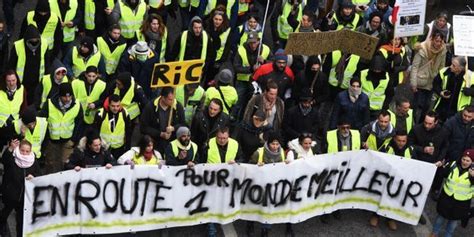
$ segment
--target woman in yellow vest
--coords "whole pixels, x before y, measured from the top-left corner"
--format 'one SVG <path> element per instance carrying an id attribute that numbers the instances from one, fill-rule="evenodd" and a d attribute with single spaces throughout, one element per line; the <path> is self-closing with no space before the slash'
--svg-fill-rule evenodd
<path id="1" fill-rule="evenodd" d="M 147 43 L 148 47 L 158 54 L 161 62 L 165 62 L 167 46 L 168 32 L 166 25 L 161 16 L 156 14 L 150 14 L 147 19 L 136 33 L 137 41 L 143 41 Z"/>
<path id="2" fill-rule="evenodd" d="M 470 149 L 465 151 L 461 158 L 457 161 L 455 161 L 448 165 L 443 169 L 444 177 L 446 178 L 437 204 L 437 209 L 438 215 L 433 226 L 432 237 L 438 236 L 443 225 L 447 221 L 445 232 L 445 236 L 452 237 L 456 227 L 460 220 L 467 218 L 469 214 L 470 204 L 474 194 L 474 149 Z"/>
<path id="3" fill-rule="evenodd" d="M 247 17 L 247 21 L 245 21 L 242 25 L 238 27 L 238 41 L 240 46 L 247 42 L 249 32 L 257 32 L 260 39 L 262 38 L 262 27 L 259 21 L 261 21 L 260 20 L 257 13 L 255 12 L 250 12 Z"/>
<path id="4" fill-rule="evenodd" d="M 160 165 L 163 160 L 161 154 L 156 150 L 154 148 L 155 143 L 152 138 L 148 135 L 143 135 L 139 142 L 138 147 L 133 147 L 119 158 L 118 157 L 117 163 L 123 165 L 130 165 L 133 170 L 134 165 Z"/>
<path id="5" fill-rule="evenodd" d="M 410 63 L 408 60 L 403 39 L 399 37 L 394 37 L 393 32 L 389 32 L 389 37 L 390 41 L 380 47 L 377 54 L 380 54 L 386 59 L 388 64 L 387 67 L 387 72 L 389 73 L 391 86 L 394 87 L 405 82 L 405 77 L 406 71 L 410 65 Z"/>

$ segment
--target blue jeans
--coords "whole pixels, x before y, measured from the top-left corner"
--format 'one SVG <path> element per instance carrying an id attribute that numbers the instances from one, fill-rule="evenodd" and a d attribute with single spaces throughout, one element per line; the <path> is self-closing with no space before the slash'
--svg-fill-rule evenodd
<path id="1" fill-rule="evenodd" d="M 214 223 L 209 223 L 207 227 L 208 229 L 208 237 L 216 237 L 217 235 L 217 231 L 216 224 Z"/>
<path id="2" fill-rule="evenodd" d="M 445 237 L 449 237 L 453 236 L 453 233 L 455 229 L 458 224 L 458 221 L 454 220 L 448 220 L 438 214 L 438 215 L 433 226 L 433 233 L 437 236 L 439 236 L 440 231 L 444 223 L 447 221 L 447 223 L 445 231 Z"/>

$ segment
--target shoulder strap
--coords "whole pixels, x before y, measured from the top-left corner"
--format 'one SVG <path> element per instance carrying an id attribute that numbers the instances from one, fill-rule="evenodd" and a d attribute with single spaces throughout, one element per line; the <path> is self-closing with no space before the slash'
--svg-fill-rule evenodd
<path id="1" fill-rule="evenodd" d="M 216 86 L 217 91 L 219 92 L 220 96 L 222 99 L 224 105 L 229 112 L 229 114 L 231 109 L 230 107 L 227 103 L 220 88 L 220 86 Z"/>

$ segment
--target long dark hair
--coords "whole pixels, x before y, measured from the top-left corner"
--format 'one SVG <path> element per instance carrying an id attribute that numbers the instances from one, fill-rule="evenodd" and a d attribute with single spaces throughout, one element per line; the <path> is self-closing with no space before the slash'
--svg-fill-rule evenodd
<path id="1" fill-rule="evenodd" d="M 155 143 L 152 137 L 148 135 L 143 135 L 140 140 L 138 146 L 139 144 L 139 155 L 142 156 L 143 156 L 148 145 L 151 143 L 154 145 L 155 145 Z"/>
<path id="2" fill-rule="evenodd" d="M 216 31 L 219 32 L 223 32 L 229 28 L 229 18 L 226 13 L 226 8 L 222 5 L 218 5 L 216 8 L 211 11 L 208 24 L 209 29 L 213 29 L 214 27 L 213 19 L 215 15 L 220 15 L 223 17 L 223 21 L 221 25 Z"/>
<path id="3" fill-rule="evenodd" d="M 151 31 L 151 27 L 150 26 L 153 20 L 157 20 L 159 24 L 158 33 L 162 39 L 166 30 L 165 24 L 161 16 L 157 14 L 153 14 L 152 12 L 143 23 L 140 28 L 140 32 L 143 34 L 148 31 Z"/>

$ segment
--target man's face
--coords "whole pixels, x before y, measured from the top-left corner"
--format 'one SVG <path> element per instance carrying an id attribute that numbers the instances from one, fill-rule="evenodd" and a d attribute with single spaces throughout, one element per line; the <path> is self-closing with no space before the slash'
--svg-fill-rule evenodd
<path id="1" fill-rule="evenodd" d="M 285 68 L 287 64 L 288 63 L 284 60 L 278 60 L 275 62 L 277 67 L 279 71 L 284 71 Z"/>
<path id="2" fill-rule="evenodd" d="M 312 105 L 312 100 L 304 100 L 300 102 L 303 108 L 310 108 Z"/>
<path id="3" fill-rule="evenodd" d="M 465 124 L 467 124 L 471 122 L 472 122 L 472 121 L 474 117 L 474 113 L 470 113 L 469 111 L 465 110 L 463 110 L 462 115 L 462 119 Z"/>
<path id="4" fill-rule="evenodd" d="M 312 27 L 313 22 L 312 22 L 310 17 L 306 15 L 303 15 L 301 21 L 301 26 L 304 27 Z"/>
<path id="5" fill-rule="evenodd" d="M 90 84 L 92 84 L 96 81 L 98 76 L 97 73 L 93 72 L 90 72 L 85 74 L 87 82 Z"/>
<path id="6" fill-rule="evenodd" d="M 388 5 L 387 3 L 383 2 L 378 2 L 377 5 L 377 9 L 382 10 L 383 10 L 387 9 Z"/>
<path id="7" fill-rule="evenodd" d="M 403 103 L 399 106 L 397 106 L 397 111 L 398 115 L 405 116 L 407 115 L 410 108 L 410 104 L 409 102 L 405 102 Z"/>
<path id="8" fill-rule="evenodd" d="M 70 95 L 66 95 L 68 96 L 60 96 L 60 99 L 63 104 L 67 104 L 71 102 L 72 100 L 72 96 Z"/>
<path id="9" fill-rule="evenodd" d="M 453 59 L 451 65 L 450 64 L 450 69 L 455 75 L 459 75 L 464 69 L 459 63 L 457 60 Z"/>
<path id="10" fill-rule="evenodd" d="M 5 80 L 6 84 L 6 87 L 11 90 L 16 89 L 17 85 L 17 78 L 14 74 L 11 74 L 7 75 L 5 79 L 6 81 Z"/>
<path id="11" fill-rule="evenodd" d="M 179 139 L 180 143 L 185 146 L 187 146 L 190 142 L 190 138 L 189 134 L 186 134 L 179 137 Z"/>
<path id="12" fill-rule="evenodd" d="M 394 137 L 394 140 L 396 144 L 399 149 L 403 148 L 407 143 L 407 136 L 405 135 L 398 135 Z"/>
<path id="13" fill-rule="evenodd" d="M 370 25 L 372 29 L 378 29 L 380 27 L 381 23 L 381 18 L 377 17 L 372 17 L 374 18 L 370 21 Z"/>
<path id="14" fill-rule="evenodd" d="M 95 139 L 89 146 L 90 150 L 94 152 L 95 153 L 99 153 L 101 148 L 101 140 L 99 139 Z"/>
<path id="15" fill-rule="evenodd" d="M 218 115 L 221 111 L 221 109 L 219 105 L 213 102 L 211 102 L 208 107 L 208 112 L 210 117 L 214 117 Z"/>
<path id="16" fill-rule="evenodd" d="M 200 36 L 202 31 L 202 24 L 197 22 L 194 22 L 192 28 L 193 32 L 195 36 Z"/>
<path id="17" fill-rule="evenodd" d="M 168 94 L 167 96 L 161 97 L 162 102 L 167 106 L 173 106 L 174 101 L 175 97 L 176 96 L 172 93 Z"/>
<path id="18" fill-rule="evenodd" d="M 428 116 L 426 115 L 424 120 L 423 122 L 424 128 L 428 131 L 432 130 L 436 125 L 437 124 L 437 120 L 433 117 Z"/>
<path id="19" fill-rule="evenodd" d="M 280 143 L 276 140 L 275 140 L 270 143 L 269 144 L 269 149 L 273 152 L 277 152 L 280 146 Z"/>
<path id="20" fill-rule="evenodd" d="M 117 80 L 116 81 L 116 87 L 120 90 L 124 89 L 124 85 L 121 81 Z"/>
<path id="21" fill-rule="evenodd" d="M 249 47 L 252 51 L 256 51 L 257 50 L 259 45 L 259 41 L 255 42 L 250 42 L 248 43 Z"/>
<path id="22" fill-rule="evenodd" d="M 278 95 L 278 89 L 269 89 L 267 92 L 266 90 L 265 97 L 268 101 L 272 103 L 275 102 Z"/>
<path id="23" fill-rule="evenodd" d="M 314 64 L 311 66 L 311 70 L 314 71 L 319 71 L 320 67 L 320 64 Z"/>
<path id="24" fill-rule="evenodd" d="M 119 29 L 113 29 L 110 33 L 110 37 L 114 40 L 118 40 L 120 36 L 121 32 L 121 30 Z"/>
<path id="25" fill-rule="evenodd" d="M 80 46 L 80 52 L 81 50 L 82 54 L 88 54 L 89 52 L 89 48 L 83 45 Z"/>
<path id="26" fill-rule="evenodd" d="M 379 115 L 377 120 L 379 127 L 383 130 L 387 129 L 389 125 L 390 121 L 390 116 L 386 115 L 388 116 Z"/>
<path id="27" fill-rule="evenodd" d="M 229 137 L 229 133 L 227 132 L 218 132 L 216 136 L 217 143 L 221 146 L 223 146 L 227 144 L 228 142 Z"/>
<path id="28" fill-rule="evenodd" d="M 34 129 L 36 125 L 36 121 L 29 123 L 25 125 L 28 129 L 33 130 Z"/>
<path id="29" fill-rule="evenodd" d="M 109 104 L 109 109 L 113 114 L 117 114 L 120 110 L 121 108 L 121 104 L 118 100 L 117 102 L 111 101 Z"/>
<path id="30" fill-rule="evenodd" d="M 339 133 L 344 137 L 345 137 L 349 136 L 350 132 L 350 130 L 351 126 L 348 124 L 343 124 L 338 126 Z"/>

